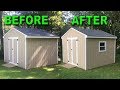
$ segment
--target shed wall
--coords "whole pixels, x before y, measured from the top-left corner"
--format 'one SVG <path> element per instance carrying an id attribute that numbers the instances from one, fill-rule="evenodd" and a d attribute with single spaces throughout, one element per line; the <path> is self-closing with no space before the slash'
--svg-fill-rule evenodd
<path id="1" fill-rule="evenodd" d="M 57 64 L 57 39 L 54 39 L 50 38 L 52 39 L 47 38 L 43 39 L 43 38 L 38 39 L 34 38 L 33 39 L 29 38 L 29 39 L 27 38 L 26 42 L 27 40 L 27 69 L 32 68 L 43 66 L 55 64 Z"/>
<path id="2" fill-rule="evenodd" d="M 86 47 L 87 53 L 87 58 L 86 56 L 87 60 L 87 69 L 89 69 L 105 65 L 110 64 L 115 62 L 114 59 L 115 59 L 115 55 L 116 41 L 115 39 L 88 39 L 86 40 L 87 44 L 87 49 Z M 99 52 L 99 41 L 106 41 L 106 51 L 104 52 Z"/>

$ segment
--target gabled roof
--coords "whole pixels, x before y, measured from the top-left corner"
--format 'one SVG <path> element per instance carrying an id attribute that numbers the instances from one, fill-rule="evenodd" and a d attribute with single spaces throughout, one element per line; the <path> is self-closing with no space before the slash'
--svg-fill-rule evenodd
<path id="1" fill-rule="evenodd" d="M 73 29 L 80 32 L 81 33 L 82 33 L 88 38 L 118 38 L 116 36 L 108 33 L 101 30 L 97 30 L 85 29 L 80 28 L 76 27 L 72 27 L 72 29 Z"/>
<path id="2" fill-rule="evenodd" d="M 53 38 L 58 38 L 60 37 L 56 35 L 48 32 L 48 31 L 41 29 L 29 28 L 25 28 L 15 27 L 15 29 L 19 31 L 25 35 L 30 38 L 31 37 L 42 37 L 40 38 L 45 37 L 47 37 L 50 38 L 48 37 Z"/>
<path id="3" fill-rule="evenodd" d="M 108 33 L 101 30 L 97 30 L 85 29 L 75 28 L 75 27 L 73 28 L 79 31 L 88 36 L 101 37 L 117 37 L 113 35 Z"/>

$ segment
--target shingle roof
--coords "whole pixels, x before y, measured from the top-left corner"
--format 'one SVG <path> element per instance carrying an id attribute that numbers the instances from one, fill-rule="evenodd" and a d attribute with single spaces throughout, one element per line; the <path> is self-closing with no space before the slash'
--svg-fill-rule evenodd
<path id="1" fill-rule="evenodd" d="M 74 27 L 73 26 L 74 29 L 79 31 L 88 36 L 99 37 L 116 37 L 116 36 L 108 33 L 101 30 L 97 30 L 85 29 Z"/>
<path id="2" fill-rule="evenodd" d="M 28 28 L 24 28 L 16 27 L 14 28 L 28 36 L 38 36 L 42 37 L 40 36 L 47 37 L 59 37 L 57 35 L 50 33 L 47 31 L 42 29 Z"/>

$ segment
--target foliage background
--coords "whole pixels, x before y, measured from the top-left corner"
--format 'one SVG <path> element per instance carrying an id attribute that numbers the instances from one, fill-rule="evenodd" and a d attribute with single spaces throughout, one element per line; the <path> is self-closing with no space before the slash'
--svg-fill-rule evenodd
<path id="1" fill-rule="evenodd" d="M 1 42 L 0 49 L 0 58 L 3 58 L 4 53 L 3 50 L 3 38 L 2 38 L 5 33 L 10 30 L 11 27 L 15 27 L 11 25 L 9 26 L 4 25 L 4 18 L 2 18 L 6 15 L 33 15 L 31 16 L 36 15 L 48 15 L 49 17 L 49 26 L 29 25 L 29 26 L 25 24 L 21 25 L 17 25 L 20 27 L 22 26 L 23 27 L 35 28 L 39 28 L 44 29 L 50 32 L 59 35 L 57 36 L 62 36 L 71 26 L 72 28 L 71 23 L 71 21 L 74 15 L 78 16 L 83 15 L 104 15 L 108 16 L 108 25 L 106 26 L 96 26 L 92 25 L 88 26 L 86 23 L 88 22 L 84 22 L 84 25 L 82 27 L 86 28 L 89 27 L 91 29 L 97 29 L 102 30 L 109 33 L 117 36 L 117 45 L 116 43 L 117 48 L 117 52 L 119 55 L 120 51 L 119 49 L 120 45 L 120 11 L 0 11 L 0 38 Z M 60 38 L 59 43 L 59 57 L 62 58 L 62 43 Z M 79 27 L 81 27 L 80 25 Z"/>

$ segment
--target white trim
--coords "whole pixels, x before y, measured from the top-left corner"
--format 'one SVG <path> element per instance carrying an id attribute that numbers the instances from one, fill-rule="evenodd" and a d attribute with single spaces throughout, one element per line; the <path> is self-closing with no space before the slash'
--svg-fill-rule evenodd
<path id="1" fill-rule="evenodd" d="M 58 62 L 58 38 L 57 40 L 57 64 Z"/>
<path id="2" fill-rule="evenodd" d="M 87 36 L 87 35 L 81 32 L 76 29 L 72 28 L 72 29 L 81 34 L 85 36 Z"/>
<path id="3" fill-rule="evenodd" d="M 19 56 L 18 51 L 18 39 L 16 39 L 17 41 L 17 65 L 18 63 L 18 54 Z"/>
<path id="4" fill-rule="evenodd" d="M 59 37 L 55 36 L 57 37 L 53 37 L 41 36 L 28 36 L 25 34 L 21 32 L 15 28 L 13 28 L 9 30 L 3 37 L 4 38 L 7 34 L 9 32 L 13 30 L 15 30 L 23 35 L 27 38 L 61 38 Z"/>
<path id="5" fill-rule="evenodd" d="M 3 39 L 7 34 L 9 32 L 13 30 L 9 30 L 8 32 L 4 34 Z"/>
<path id="6" fill-rule="evenodd" d="M 9 62 L 10 60 L 10 39 L 8 39 L 8 50 Z"/>
<path id="7" fill-rule="evenodd" d="M 21 32 L 15 28 L 11 28 L 14 30 L 15 30 L 25 36 L 27 36 L 27 35 Z"/>
<path id="8" fill-rule="evenodd" d="M 27 69 L 27 53 L 26 49 L 27 49 L 26 37 L 25 35 L 25 69 Z"/>
<path id="9" fill-rule="evenodd" d="M 107 47 L 106 47 L 106 41 L 99 41 L 99 46 L 98 44 L 99 50 L 99 52 L 105 52 Z M 100 47 L 105 47 L 105 50 L 100 50 Z M 100 43 L 104 43 L 105 45 L 105 46 L 100 46 Z"/>
<path id="10" fill-rule="evenodd" d="M 25 38 L 61 38 L 59 37 L 52 37 L 40 36 L 28 36 Z"/>
<path id="11" fill-rule="evenodd" d="M 87 58 L 86 60 L 87 54 L 87 50 L 86 52 L 87 48 L 86 50 L 87 47 L 87 43 L 86 45 L 87 41 L 86 43 L 87 39 L 86 41 L 87 37 L 86 35 L 85 40 L 85 70 L 87 70 Z"/>
<path id="12" fill-rule="evenodd" d="M 72 60 L 72 64 L 73 62 L 73 39 L 71 39 L 71 45 L 72 53 L 71 51 Z"/>
<path id="13" fill-rule="evenodd" d="M 117 37 L 97 37 L 91 36 L 87 36 L 87 38 L 106 38 L 117 39 Z"/>
<path id="14" fill-rule="evenodd" d="M 5 62 L 5 57 L 6 51 L 5 53 L 6 49 L 5 51 L 6 46 L 5 48 L 5 41 L 3 37 L 3 41 L 4 49 L 4 60 Z M 7 40 L 8 42 L 8 39 Z M 9 47 L 8 48 L 9 50 Z M 9 55 L 9 54 L 8 53 L 8 55 Z"/>
<path id="15" fill-rule="evenodd" d="M 64 63 L 64 59 L 63 52 L 64 52 L 63 49 L 63 39 L 62 41 L 62 60 Z"/>
<path id="16" fill-rule="evenodd" d="M 15 30 L 20 33 L 26 36 L 27 36 L 27 35 L 21 32 L 15 28 L 11 28 L 6 34 L 5 32 L 5 36 L 4 34 L 3 39 L 10 31 Z"/>
<path id="17" fill-rule="evenodd" d="M 89 36 L 81 32 L 74 28 L 70 28 L 61 38 L 62 38 L 68 33 L 70 29 L 74 30 L 79 33 L 87 37 L 88 38 L 108 38 L 117 39 L 117 37 L 101 37 Z"/>
<path id="18" fill-rule="evenodd" d="M 78 66 L 78 40 L 76 40 L 76 62 Z"/>
<path id="19" fill-rule="evenodd" d="M 14 39 L 12 39 L 12 64 L 14 61 Z"/>
<path id="20" fill-rule="evenodd" d="M 115 64 L 115 60 L 116 50 L 116 39 L 114 42 L 114 62 Z"/>
<path id="21" fill-rule="evenodd" d="M 60 38 L 63 38 L 69 31 L 70 29 L 71 31 L 71 29 L 85 36 L 87 36 L 87 35 L 71 27 L 65 34 Z"/>

